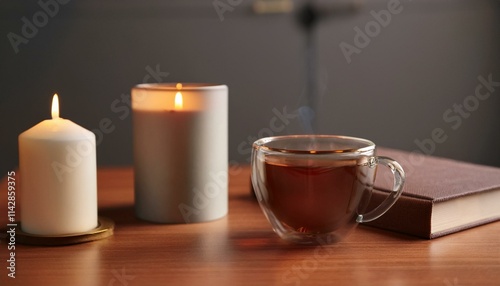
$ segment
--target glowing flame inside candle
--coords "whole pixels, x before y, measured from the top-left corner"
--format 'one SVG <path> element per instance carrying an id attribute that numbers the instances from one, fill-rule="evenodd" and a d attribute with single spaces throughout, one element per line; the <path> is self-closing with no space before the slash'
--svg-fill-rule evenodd
<path id="1" fill-rule="evenodd" d="M 180 91 L 176 93 L 175 98 L 175 109 L 178 110 L 179 110 L 183 109 L 183 98 L 181 93 Z"/>
<path id="2" fill-rule="evenodd" d="M 51 111 L 52 119 L 58 119 L 59 117 L 59 104 L 58 95 L 56 94 L 54 94 L 52 102 L 52 106 Z"/>

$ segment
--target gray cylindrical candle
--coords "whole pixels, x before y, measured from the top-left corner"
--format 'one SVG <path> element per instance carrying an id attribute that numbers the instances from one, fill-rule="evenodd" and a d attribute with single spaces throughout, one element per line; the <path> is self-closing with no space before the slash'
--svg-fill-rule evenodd
<path id="1" fill-rule="evenodd" d="M 135 195 L 135 210 L 138 217 L 145 220 L 162 223 L 188 223 L 214 220 L 226 216 L 228 208 L 228 90 L 226 85 L 203 84 L 141 84 L 132 88 Z"/>

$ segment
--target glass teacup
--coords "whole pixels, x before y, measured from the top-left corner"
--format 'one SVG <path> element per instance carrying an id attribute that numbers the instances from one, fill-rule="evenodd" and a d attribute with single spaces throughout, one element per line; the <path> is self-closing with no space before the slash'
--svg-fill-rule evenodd
<path id="1" fill-rule="evenodd" d="M 333 243 L 345 237 L 358 223 L 372 221 L 384 214 L 397 200 L 402 192 L 405 176 L 403 169 L 397 162 L 389 158 L 375 155 L 376 145 L 369 140 L 351 137 L 328 135 L 292 135 L 263 138 L 253 143 L 252 158 L 252 183 L 261 208 L 277 234 L 286 240 L 298 243 L 318 244 Z M 379 164 L 389 167 L 394 175 L 394 185 L 393 192 L 377 207 L 367 213 L 364 212 L 370 198 L 376 174 L 376 169 Z"/>

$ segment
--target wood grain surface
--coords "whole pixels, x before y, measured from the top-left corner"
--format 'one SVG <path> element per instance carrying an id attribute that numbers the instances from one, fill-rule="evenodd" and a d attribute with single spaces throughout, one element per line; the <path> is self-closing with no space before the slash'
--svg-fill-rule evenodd
<path id="1" fill-rule="evenodd" d="M 500 285 L 500 221 L 433 240 L 425 240 L 361 225 L 342 242 L 326 246 L 299 246 L 284 242 L 273 232 L 254 198 L 250 195 L 249 168 L 245 166 L 233 170 L 230 180 L 229 216 L 212 222 L 182 225 L 165 225 L 149 223 L 135 218 L 133 207 L 133 183 L 132 168 L 103 168 L 98 170 L 99 215 L 113 219 L 116 224 L 114 235 L 106 239 L 77 245 L 54 247 L 40 247 L 15 244 L 16 278 L 8 277 L 7 261 L 10 252 L 5 241 L 0 244 L 0 285 L 228 285 L 442 285 L 446 286 L 467 285 Z M 0 186 L 0 227 L 7 225 L 7 186 L 5 175 Z M 17 219 L 20 207 L 16 206 Z M 18 203 L 20 190 L 16 193 Z"/>

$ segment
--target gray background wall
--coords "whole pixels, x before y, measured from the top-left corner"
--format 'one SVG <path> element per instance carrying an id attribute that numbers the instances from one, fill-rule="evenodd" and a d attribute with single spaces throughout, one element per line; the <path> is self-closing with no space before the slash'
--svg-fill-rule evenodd
<path id="1" fill-rule="evenodd" d="M 128 165 L 132 164 L 131 119 L 122 97 L 127 98 L 133 85 L 140 83 L 158 68 L 162 73 L 160 77 L 149 76 L 148 82 L 212 82 L 228 84 L 230 90 L 229 129 L 229 154 L 231 160 L 246 162 L 251 142 L 260 136 L 310 132 L 297 116 L 284 121 L 287 128 L 272 130 L 269 121 L 285 111 L 294 115 L 299 108 L 309 104 L 307 100 L 305 53 L 306 33 L 297 21 L 297 11 L 306 2 L 296 0 L 293 13 L 260 16 L 251 11 L 252 0 L 245 0 L 224 13 L 222 22 L 211 1 L 192 0 L 166 1 L 70 1 L 66 4 L 59 4 L 59 11 L 15 52 L 7 36 L 10 32 L 22 36 L 22 16 L 30 20 L 43 8 L 35 2 L 5 1 L 0 2 L 0 99 L 0 174 L 17 166 L 17 135 L 42 120 L 50 117 L 50 104 L 53 93 L 60 93 L 61 115 L 89 129 L 98 130 L 101 120 L 110 120 L 115 129 L 107 134 L 98 133 L 98 165 Z M 480 76 L 500 82 L 500 1 L 428 0 L 400 1 L 399 14 L 392 14 L 391 19 L 348 63 L 339 45 L 343 42 L 354 45 L 355 27 L 362 29 L 374 18 L 370 11 L 387 10 L 388 1 L 362 1 L 359 11 L 351 13 L 326 13 L 330 9 L 350 2 L 322 1 L 317 3 L 326 14 L 313 30 L 312 39 L 317 49 L 315 116 L 312 132 L 352 135 L 371 139 L 380 145 L 408 150 L 419 149 L 415 141 L 430 138 L 434 128 L 441 128 L 448 138 L 445 142 L 437 144 L 432 154 L 485 164 L 500 166 L 500 87 L 496 87 L 489 98 L 481 101 L 456 129 L 451 128 L 458 122 L 442 119 L 447 110 L 474 94 Z"/>

